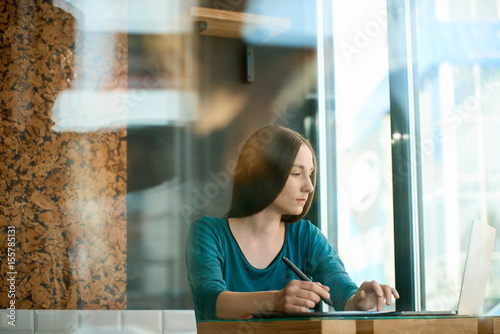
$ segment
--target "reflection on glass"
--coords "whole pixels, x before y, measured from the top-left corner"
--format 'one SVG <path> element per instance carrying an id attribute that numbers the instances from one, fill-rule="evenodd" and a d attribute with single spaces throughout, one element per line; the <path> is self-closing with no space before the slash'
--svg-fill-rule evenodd
<path id="1" fill-rule="evenodd" d="M 192 308 L 185 272 L 184 249 L 187 230 L 193 220 L 203 215 L 222 216 L 229 207 L 233 170 L 239 146 L 250 133 L 267 124 L 280 124 L 297 130 L 315 142 L 316 92 L 316 39 L 315 6 L 306 1 L 146 0 L 75 1 L 10 0 L 0 7 L 2 38 L 2 93 L 1 152 L 6 161 L 1 170 L 0 194 L 4 208 L 1 214 L 2 224 L 15 225 L 20 236 L 18 269 L 23 288 L 19 290 L 19 307 L 32 308 L 151 309 Z M 259 18 L 257 23 L 242 19 L 232 27 L 235 36 L 222 37 L 214 33 L 213 20 L 203 30 L 199 22 L 206 19 L 193 16 L 191 7 L 226 11 L 224 15 Z M 1 293 L 1 307 L 8 307 L 7 293 Z M 247 47 L 253 47 L 254 57 L 247 61 Z M 249 65 L 254 76 L 252 83 L 247 79 Z"/>
<path id="2" fill-rule="evenodd" d="M 126 172 L 126 131 L 123 127 L 95 126 L 94 111 L 86 108 L 84 96 L 93 96 L 94 92 L 111 93 L 124 87 L 126 82 L 125 41 L 121 36 L 106 34 L 88 34 L 82 25 L 86 16 L 79 8 L 63 1 L 5 1 L 1 7 L 1 58 L 0 63 L 1 91 L 1 114 L 0 131 L 2 142 L 0 148 L 2 159 L 0 188 L 2 240 L 7 226 L 12 226 L 16 232 L 15 268 L 10 272 L 5 270 L 0 274 L 4 282 L 7 275 L 14 275 L 16 283 L 15 299 L 11 299 L 5 289 L 0 295 L 0 306 L 5 309 L 14 300 L 18 309 L 120 309 L 126 307 L 126 216 L 125 212 Z M 100 119 L 109 119 L 111 108 L 98 109 Z M 90 77 L 96 70 L 100 76 Z M 1 259 L 6 262 L 4 252 Z"/>
<path id="3" fill-rule="evenodd" d="M 267 124 L 282 124 L 318 143 L 318 103 L 326 104 L 326 144 L 328 148 L 327 175 L 335 175 L 319 193 L 308 218 L 320 224 L 319 206 L 322 196 L 332 201 L 323 204 L 335 211 L 328 230 L 355 282 L 370 277 L 394 285 L 392 200 L 387 47 L 387 1 L 333 2 L 333 11 L 324 13 L 327 24 L 321 34 L 330 39 L 334 51 L 325 49 L 326 72 L 320 74 L 329 88 L 323 101 L 318 101 L 317 27 L 315 2 L 296 0 L 146 0 L 75 1 L 7 0 L 1 9 L 1 142 L 0 193 L 2 226 L 15 226 L 19 236 L 18 277 L 23 287 L 19 289 L 19 308 L 192 308 L 188 285 L 185 281 L 184 242 L 190 222 L 203 215 L 222 216 L 229 207 L 232 177 L 239 146 L 249 134 Z M 433 1 L 417 2 L 419 92 L 423 198 L 427 309 L 455 308 L 471 222 L 475 216 L 500 230 L 500 159 L 497 150 L 499 139 L 500 70 L 498 41 L 499 3 L 493 0 Z M 233 30 L 237 35 L 223 38 L 191 14 L 191 6 L 210 10 L 224 10 L 242 19 L 248 13 L 262 20 L 258 25 L 241 20 Z M 497 313 L 500 300 L 500 242 L 497 238 L 485 308 Z M 0 290 L 0 307 L 8 306 L 6 290 Z M 250 46 L 254 57 L 246 57 Z"/>
<path id="4" fill-rule="evenodd" d="M 255 130 L 267 124 L 282 124 L 303 133 L 314 134 L 313 123 L 306 121 L 316 113 L 314 94 L 316 78 L 315 31 L 311 32 L 310 26 L 315 27 L 314 21 L 315 7 L 303 1 L 288 1 L 145 1 L 129 1 L 128 20 L 128 85 L 122 105 L 127 112 L 128 149 L 127 172 L 127 251 L 127 284 L 128 308 L 194 308 L 186 280 L 184 248 L 187 230 L 192 221 L 204 215 L 223 216 L 229 208 L 233 173 L 240 144 Z M 208 17 L 210 13 L 242 19 L 233 24 L 222 24 Z M 255 24 L 245 21 L 246 13 L 264 23 Z M 254 55 L 249 64 L 246 55 L 249 45 L 253 48 Z M 247 80 L 247 71 L 250 64 L 253 69 L 253 83 Z M 277 32 L 267 34 L 266 29 L 273 31 L 278 26 Z"/>

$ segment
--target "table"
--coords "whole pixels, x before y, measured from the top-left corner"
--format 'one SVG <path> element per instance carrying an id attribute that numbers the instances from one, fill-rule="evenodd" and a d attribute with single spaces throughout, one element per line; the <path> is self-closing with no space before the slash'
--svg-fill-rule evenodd
<path id="1" fill-rule="evenodd" d="M 500 317 L 461 317 L 457 316 L 443 317 L 401 317 L 357 318 L 342 318 L 276 319 L 228 320 L 202 321 L 198 323 L 198 334 L 231 333 L 258 334 L 270 333 L 275 334 L 288 334 L 299 333 L 303 334 L 322 333 L 337 333 L 348 334 L 353 333 L 372 334 L 415 333 L 430 334 L 434 333 L 439 334 L 451 333 L 456 334 L 464 333 L 471 334 L 500 334 Z"/>

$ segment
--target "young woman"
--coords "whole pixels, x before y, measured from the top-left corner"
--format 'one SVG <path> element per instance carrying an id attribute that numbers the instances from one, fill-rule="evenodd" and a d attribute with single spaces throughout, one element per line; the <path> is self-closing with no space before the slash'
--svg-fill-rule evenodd
<path id="1" fill-rule="evenodd" d="M 363 283 L 359 288 L 349 277 L 340 258 L 321 232 L 310 222 L 302 219 L 310 208 L 315 188 L 317 167 L 316 158 L 310 143 L 299 134 L 289 129 L 278 126 L 267 126 L 252 134 L 242 147 L 236 168 L 231 206 L 226 218 L 203 217 L 192 224 L 187 241 L 186 255 L 188 282 L 192 292 L 197 319 L 233 319 L 250 318 L 254 313 L 273 312 L 306 312 L 322 299 L 330 298 L 336 310 L 382 310 L 384 301 L 390 306 L 393 297 L 399 298 L 397 291 L 392 287 L 372 281 Z M 281 257 L 286 257 L 315 282 L 301 281 L 283 261 Z"/>

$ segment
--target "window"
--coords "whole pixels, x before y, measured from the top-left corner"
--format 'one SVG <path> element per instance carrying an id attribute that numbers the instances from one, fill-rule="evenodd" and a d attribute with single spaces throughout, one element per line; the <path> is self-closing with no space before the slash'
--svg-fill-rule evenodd
<path id="1" fill-rule="evenodd" d="M 320 158 L 317 194 L 307 218 L 322 228 L 343 259 L 350 274 L 358 284 L 370 278 L 396 286 L 402 294 L 401 308 L 452 309 L 456 307 L 472 218 L 478 218 L 500 230 L 500 158 L 497 147 L 500 140 L 500 2 L 496 0 L 360 0 L 356 1 L 334 0 L 147 0 L 71 1 L 36 1 L 36 10 L 17 0 L 0 7 L 2 97 L 0 191 L 2 225 L 15 227 L 18 238 L 16 261 L 19 282 L 30 282 L 18 290 L 17 308 L 90 309 L 146 309 L 193 308 L 186 279 L 184 249 L 189 224 L 202 215 L 223 216 L 229 208 L 233 173 L 239 146 L 253 131 L 270 123 L 291 127 L 311 140 Z M 500 231 L 497 236 L 485 308 L 491 314 L 500 314 Z M 213 20 L 214 14 L 237 20 L 230 25 Z M 0 307 L 10 305 L 6 294 L 0 294 Z M 0 233 L 6 239 L 7 228 Z"/>
<path id="2" fill-rule="evenodd" d="M 330 37 L 334 52 L 327 61 L 332 62 L 331 73 L 325 72 L 330 89 L 325 99 L 335 101 L 326 108 L 326 147 L 334 146 L 326 151 L 329 184 L 326 189 L 328 203 L 324 203 L 331 212 L 328 218 L 328 234 L 332 243 L 336 245 L 350 275 L 358 284 L 371 279 L 394 285 L 393 208 L 391 142 L 387 29 L 387 5 L 385 0 L 348 2 L 342 1 L 324 1 L 324 30 L 333 29 L 333 34 L 324 34 Z"/>
<path id="3" fill-rule="evenodd" d="M 420 140 L 418 144 L 421 162 L 422 180 L 423 239 L 425 258 L 425 297 L 427 309 L 456 309 L 459 295 L 472 220 L 477 218 L 500 230 L 500 224 L 499 191 L 500 162 L 495 148 L 500 128 L 500 115 L 498 107 L 500 100 L 500 64 L 498 57 L 498 31 L 500 9 L 498 1 L 481 1 L 470 0 L 454 2 L 446 1 L 416 2 L 417 32 L 419 100 Z M 499 262 L 500 239 L 497 235 L 484 311 L 498 312 L 500 299 Z"/>

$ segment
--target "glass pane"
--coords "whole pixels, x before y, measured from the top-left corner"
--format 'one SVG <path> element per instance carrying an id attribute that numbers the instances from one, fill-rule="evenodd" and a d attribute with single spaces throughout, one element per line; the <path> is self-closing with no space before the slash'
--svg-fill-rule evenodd
<path id="1" fill-rule="evenodd" d="M 366 280 L 374 279 L 395 286 L 394 267 L 391 138 L 389 109 L 388 58 L 387 33 L 387 5 L 385 0 L 371 1 L 333 1 L 334 85 L 335 109 L 326 111 L 334 121 L 327 123 L 336 131 L 336 138 L 328 138 L 336 142 L 336 156 L 329 162 L 335 167 L 337 176 L 328 189 L 331 194 L 329 198 L 338 200 L 329 204 L 337 208 L 335 224 L 331 224 L 332 233 L 329 237 L 338 242 L 339 252 L 354 280 L 359 284 Z"/>
<path id="2" fill-rule="evenodd" d="M 281 124 L 307 135 L 314 141 L 314 122 L 305 120 L 315 117 L 316 109 L 315 89 L 316 83 L 316 63 L 315 8 L 302 1 L 153 1 L 146 7 L 138 0 L 129 11 L 129 27 L 134 17 L 133 31 L 129 28 L 129 89 L 144 90 L 143 98 L 134 110 L 133 124 L 129 117 L 127 210 L 128 218 L 128 308 L 193 308 L 191 296 L 186 280 L 184 251 L 186 235 L 191 222 L 205 215 L 222 217 L 228 210 L 231 198 L 233 169 L 236 163 L 239 147 L 250 134 L 264 125 Z M 213 13 L 242 18 L 241 24 L 233 25 L 209 20 Z M 254 25 L 244 21 L 242 14 L 256 15 L 265 23 Z M 313 206 L 309 219 L 314 219 L 315 211 Z M 247 52 L 253 53 L 253 57 L 247 57 Z"/>
<path id="3" fill-rule="evenodd" d="M 500 174 L 497 147 L 500 124 L 499 114 L 500 64 L 498 60 L 498 45 L 491 42 L 498 39 L 497 32 L 500 19 L 498 1 L 457 1 L 438 0 L 427 2 L 417 2 L 417 40 L 419 80 L 420 124 L 421 142 L 419 147 L 422 160 L 425 261 L 425 293 L 428 310 L 456 309 L 459 295 L 472 220 L 477 218 L 500 230 L 498 198 L 499 178 Z M 484 311 L 498 314 L 500 299 L 498 288 L 500 284 L 498 273 L 500 266 L 500 237 L 497 235 Z"/>
<path id="4" fill-rule="evenodd" d="M 229 208 L 233 173 L 240 144 L 256 129 L 269 124 L 280 124 L 301 132 L 316 145 L 318 101 L 317 86 L 317 30 L 315 2 L 300 0 L 112 0 L 102 1 L 84 0 L 22 1 L 8 0 L 0 5 L 0 76 L 1 80 L 0 165 L 1 237 L 3 241 L 13 229 L 18 239 L 15 263 L 18 275 L 17 307 L 24 309 L 168 309 L 194 308 L 186 278 L 184 248 L 190 222 L 204 215 L 223 216 Z M 214 14 L 240 18 L 236 24 L 220 24 L 220 20 L 210 21 Z M 0 308 L 9 306 L 7 284 L 0 286 Z M 319 226 L 317 200 L 308 217 Z M 0 277 L 4 282 L 8 271 L 3 270 Z"/>
<path id="5" fill-rule="evenodd" d="M 14 301 L 16 309 L 123 309 L 127 303 L 126 285 L 127 231 L 126 200 L 127 180 L 127 145 L 126 112 L 122 105 L 127 83 L 127 35 L 123 28 L 127 21 L 126 1 L 94 2 L 94 7 L 88 2 L 55 1 L 3 1 L 0 7 L 0 30 L 2 34 L 0 41 L 0 102 L 1 106 L 0 139 L 0 201 L 3 207 L 0 211 L 1 239 L 7 241 L 7 234 L 15 237 L 10 275 L 15 277 L 15 296 L 9 297 L 7 284 L 1 284 L 0 305 L 4 309 Z M 6 281 L 9 270 L 1 270 L 1 280 Z M 6 243 L 0 257 L 6 263 Z"/>

